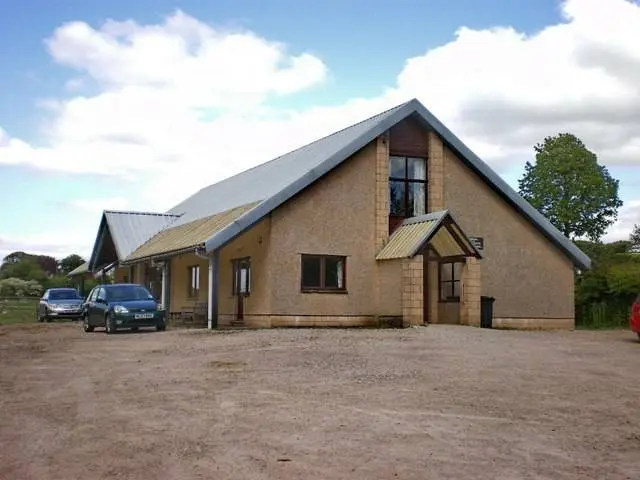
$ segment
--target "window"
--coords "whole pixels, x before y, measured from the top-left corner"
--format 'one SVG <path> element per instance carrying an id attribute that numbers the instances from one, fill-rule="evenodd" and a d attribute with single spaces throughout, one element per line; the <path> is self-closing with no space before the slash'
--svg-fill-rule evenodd
<path id="1" fill-rule="evenodd" d="M 346 292 L 346 257 L 342 256 L 310 255 L 302 255 L 301 262 L 301 287 L 302 291 L 307 291 Z"/>
<path id="2" fill-rule="evenodd" d="M 106 292 L 104 288 L 99 288 L 98 293 L 96 299 L 98 301 L 106 301 Z"/>
<path id="3" fill-rule="evenodd" d="M 396 156 L 391 155 L 390 158 L 390 175 L 389 180 L 390 202 L 390 216 L 405 217 L 403 218 L 418 216 L 426 213 L 426 193 L 427 175 L 426 168 L 427 164 L 425 158 L 416 157 Z"/>
<path id="4" fill-rule="evenodd" d="M 127 285 L 110 286 L 106 290 L 107 299 L 114 301 L 145 300 L 154 299 L 153 295 L 145 287 L 132 284 Z"/>
<path id="5" fill-rule="evenodd" d="M 79 299 L 81 298 L 78 293 L 75 289 L 57 289 L 49 291 L 48 298 L 50 300 L 60 300 Z"/>
<path id="6" fill-rule="evenodd" d="M 196 265 L 197 266 L 192 266 L 188 267 L 188 297 L 198 297 L 200 288 L 200 266 Z"/>
<path id="7" fill-rule="evenodd" d="M 99 288 L 94 288 L 87 299 L 91 302 L 95 302 L 95 300 L 96 300 Z"/>
<path id="8" fill-rule="evenodd" d="M 232 287 L 233 295 L 240 295 L 247 296 L 250 294 L 251 286 L 251 267 L 250 258 L 239 259 L 233 260 L 233 282 Z"/>
<path id="9" fill-rule="evenodd" d="M 454 263 L 441 263 L 439 275 L 440 281 L 440 301 L 459 301 L 460 295 L 460 281 L 463 264 L 462 262 L 456 262 Z"/>

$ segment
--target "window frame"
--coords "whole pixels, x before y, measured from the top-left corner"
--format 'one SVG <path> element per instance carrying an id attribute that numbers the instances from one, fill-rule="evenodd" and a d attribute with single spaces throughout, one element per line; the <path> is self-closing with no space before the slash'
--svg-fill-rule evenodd
<path id="1" fill-rule="evenodd" d="M 300 254 L 300 289 L 301 293 L 324 293 L 347 294 L 347 255 L 320 254 Z M 342 272 L 342 287 L 326 287 L 326 259 L 341 260 L 343 265 Z M 320 259 L 320 286 L 304 286 L 304 263 L 305 259 Z"/>
<path id="2" fill-rule="evenodd" d="M 462 269 L 464 266 L 464 262 L 458 261 L 442 261 L 438 263 L 438 298 L 440 303 L 459 303 L 461 290 Z M 443 284 L 451 284 L 451 293 L 455 292 L 455 284 L 458 283 L 458 288 L 459 296 L 450 296 L 443 298 L 442 291 Z M 444 265 L 452 265 L 451 270 L 451 280 L 443 280 L 442 269 Z M 456 278 L 456 271 L 455 264 L 459 264 L 462 266 L 459 274 L 459 278 Z"/>
<path id="3" fill-rule="evenodd" d="M 200 265 L 195 264 L 187 267 L 187 273 L 188 271 L 187 280 L 187 297 L 190 299 L 198 298 L 200 293 Z M 194 269 L 197 273 L 195 277 L 197 285 L 194 288 Z"/>
<path id="4" fill-rule="evenodd" d="M 232 260 L 232 296 L 238 296 L 242 295 L 244 297 L 250 296 L 252 287 L 252 270 L 251 257 L 244 257 L 238 258 Z M 240 275 L 241 267 L 244 263 L 247 267 L 248 276 L 246 286 L 247 287 L 245 292 L 241 292 L 239 288 L 240 284 Z"/>
<path id="5" fill-rule="evenodd" d="M 424 184 L 424 213 L 428 212 L 428 180 L 429 176 L 428 159 L 426 156 L 399 154 L 401 153 L 390 153 L 388 162 L 389 162 L 388 190 L 389 200 L 389 216 L 396 218 L 408 218 L 407 213 L 409 210 L 409 186 L 415 184 Z M 391 210 L 391 182 L 403 182 L 404 190 L 404 215 L 393 214 Z M 425 171 L 425 179 L 417 179 L 409 178 L 408 173 L 409 159 L 419 159 L 424 161 Z M 392 158 L 404 158 L 404 177 L 396 177 L 392 176 L 391 168 Z"/>

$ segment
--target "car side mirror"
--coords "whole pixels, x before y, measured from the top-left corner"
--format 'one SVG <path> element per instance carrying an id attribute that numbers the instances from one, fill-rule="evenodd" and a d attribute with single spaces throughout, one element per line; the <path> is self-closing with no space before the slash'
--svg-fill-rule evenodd
<path id="1" fill-rule="evenodd" d="M 96 303 L 100 303 L 105 304 L 106 302 L 106 300 L 102 298 L 96 298 Z"/>

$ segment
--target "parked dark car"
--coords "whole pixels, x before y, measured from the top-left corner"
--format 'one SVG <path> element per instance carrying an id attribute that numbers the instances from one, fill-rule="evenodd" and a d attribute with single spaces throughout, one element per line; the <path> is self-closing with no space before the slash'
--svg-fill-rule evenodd
<path id="1" fill-rule="evenodd" d="M 166 326 L 164 308 L 143 285 L 136 284 L 107 284 L 96 286 L 90 293 L 85 303 L 83 322 L 83 328 L 85 332 L 92 332 L 95 327 L 104 327 L 107 333 L 114 333 L 119 329 L 127 329 L 136 330 L 141 327 L 154 327 L 159 331 L 165 330 Z"/>
<path id="2" fill-rule="evenodd" d="M 632 331 L 638 335 L 638 339 L 640 340 L 640 293 L 632 305 L 631 309 L 630 318 L 630 326 Z"/>
<path id="3" fill-rule="evenodd" d="M 63 318 L 78 320 L 83 316 L 83 300 L 78 291 L 72 288 L 52 288 L 46 290 L 40 300 L 37 313 L 37 317 L 40 322 L 44 321 L 48 322 L 54 319 Z"/>

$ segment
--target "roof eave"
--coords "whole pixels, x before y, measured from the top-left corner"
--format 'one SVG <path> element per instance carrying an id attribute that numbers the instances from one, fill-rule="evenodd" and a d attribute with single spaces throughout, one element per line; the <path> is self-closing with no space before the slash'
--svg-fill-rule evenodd
<path id="1" fill-rule="evenodd" d="M 173 250 L 166 251 L 135 258 L 128 258 L 120 262 L 121 265 L 126 266 L 137 264 L 152 260 L 159 259 L 164 259 L 173 257 L 181 254 L 188 253 L 204 245 L 204 241 L 191 246 Z"/>
<path id="2" fill-rule="evenodd" d="M 591 259 L 583 252 L 569 239 L 562 234 L 549 220 L 526 201 L 479 157 L 464 144 L 461 140 L 418 101 L 414 99 L 410 103 L 415 110 L 426 124 L 437 132 L 457 155 L 462 160 L 478 174 L 499 194 L 503 197 L 534 224 L 543 235 L 572 259 L 575 266 L 585 269 L 591 269 Z"/>
<path id="3" fill-rule="evenodd" d="M 255 208 L 244 214 L 231 224 L 209 238 L 205 242 L 206 253 L 209 253 L 224 246 L 247 229 L 253 226 L 272 211 L 330 171 L 397 123 L 414 114 L 429 128 L 435 130 L 458 156 L 462 160 L 488 183 L 490 187 L 505 199 L 523 215 L 530 220 L 541 233 L 572 260 L 575 266 L 585 269 L 591 268 L 591 259 L 573 243 L 554 227 L 552 223 L 518 194 L 481 159 L 476 155 L 440 121 L 416 99 L 412 99 L 387 118 L 362 134 L 318 166 L 311 170 L 276 194 L 265 200 Z"/>
<path id="4" fill-rule="evenodd" d="M 240 216 L 236 221 L 210 237 L 205 243 L 206 252 L 210 253 L 217 249 L 221 248 L 247 229 L 250 228 L 275 209 L 325 175 L 348 158 L 363 148 L 376 138 L 388 130 L 388 129 L 413 113 L 414 109 L 411 102 L 407 102 L 391 115 L 371 129 L 366 131 L 319 165 L 308 172 L 276 194 L 265 200 L 253 209 Z"/>

